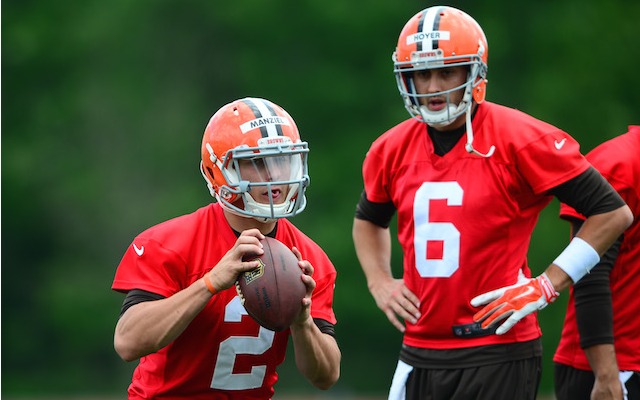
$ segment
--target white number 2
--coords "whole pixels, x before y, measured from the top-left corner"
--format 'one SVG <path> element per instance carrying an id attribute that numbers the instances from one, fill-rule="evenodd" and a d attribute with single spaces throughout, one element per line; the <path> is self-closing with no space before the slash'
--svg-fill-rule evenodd
<path id="1" fill-rule="evenodd" d="M 252 367 L 250 373 L 233 373 L 234 366 L 237 354 L 245 354 L 256 355 L 264 353 L 272 346 L 275 333 L 267 329 L 260 327 L 258 336 L 232 336 L 220 343 L 218 354 L 213 377 L 212 376 L 211 387 L 215 389 L 230 390 L 241 390 L 257 388 L 262 386 L 266 372 L 266 365 L 261 365 Z M 237 295 L 225 308 L 224 322 L 240 322 L 242 315 L 248 315 L 241 303 L 240 299 Z"/>
<path id="2" fill-rule="evenodd" d="M 463 190 L 457 182 L 425 182 L 417 191 L 414 198 L 414 243 L 416 267 L 421 277 L 449 277 L 459 268 L 460 242 L 460 232 L 451 222 L 429 222 L 430 200 L 446 200 L 448 206 L 461 206 L 463 197 Z M 442 259 L 427 259 L 427 245 L 428 241 L 438 241 L 442 243 Z"/>

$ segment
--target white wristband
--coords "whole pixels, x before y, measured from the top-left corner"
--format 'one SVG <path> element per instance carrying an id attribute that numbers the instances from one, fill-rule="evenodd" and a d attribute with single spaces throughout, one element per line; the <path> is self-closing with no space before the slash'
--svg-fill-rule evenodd
<path id="1" fill-rule="evenodd" d="M 599 261 L 600 257 L 596 250 L 588 243 L 579 237 L 574 237 L 569 244 L 564 250 L 552 263 L 556 265 L 569 275 L 574 283 L 578 281 L 592 269 Z"/>

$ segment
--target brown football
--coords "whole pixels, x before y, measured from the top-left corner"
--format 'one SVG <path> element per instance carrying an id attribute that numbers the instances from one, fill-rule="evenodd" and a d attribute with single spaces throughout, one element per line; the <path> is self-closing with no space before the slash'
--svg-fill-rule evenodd
<path id="1" fill-rule="evenodd" d="M 288 247 L 281 242 L 271 237 L 265 237 L 262 241 L 264 251 L 263 255 L 244 257 L 245 260 L 259 259 L 261 265 L 253 270 L 240 274 L 236 284 L 237 291 L 248 314 L 262 326 L 273 331 L 281 331 L 287 329 L 301 310 L 303 299 L 306 293 L 306 288 L 301 279 L 302 271 L 299 266 L 297 257 Z"/>

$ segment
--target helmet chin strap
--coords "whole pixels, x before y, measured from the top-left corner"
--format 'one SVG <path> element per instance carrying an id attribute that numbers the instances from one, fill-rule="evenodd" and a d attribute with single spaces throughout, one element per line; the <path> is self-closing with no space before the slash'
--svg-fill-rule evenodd
<path id="1" fill-rule="evenodd" d="M 284 203 L 278 204 L 274 204 L 272 201 L 268 204 L 264 204 L 256 202 L 253 197 L 247 192 L 243 194 L 244 206 L 245 210 L 249 211 L 255 214 L 253 217 L 257 220 L 263 222 L 271 222 L 281 218 L 290 211 L 293 205 L 289 195 Z"/>
<path id="2" fill-rule="evenodd" d="M 229 202 L 216 193 L 216 199 L 225 210 L 237 216 L 244 218 L 252 218 L 259 222 L 263 223 L 267 223 L 276 221 L 282 217 L 275 216 L 272 218 L 266 216 L 256 215 L 251 215 L 246 213 L 246 204 L 244 209 L 242 209 Z M 252 197 L 248 193 L 247 196 Z M 255 212 L 257 210 L 251 210 Z"/>
<path id="3" fill-rule="evenodd" d="M 433 112 L 429 110 L 424 104 L 417 108 L 423 121 L 425 121 L 429 125 L 435 128 L 441 128 L 446 126 L 451 123 L 453 118 L 450 116 L 454 115 L 458 111 L 459 107 L 449 103 L 446 108 L 441 111 L 437 112 Z"/>
<path id="4" fill-rule="evenodd" d="M 472 146 L 473 140 L 473 133 L 471 119 L 471 111 L 472 107 L 468 107 L 466 114 L 466 130 L 467 142 L 465 145 L 465 150 L 470 153 L 483 157 L 488 158 L 492 156 L 495 151 L 495 147 L 496 146 L 492 145 L 487 153 L 481 153 L 474 149 L 473 144 Z"/>
<path id="5" fill-rule="evenodd" d="M 495 146 L 492 145 L 487 153 L 482 153 L 473 148 L 473 131 L 471 122 L 472 106 L 468 106 L 465 113 L 467 142 L 465 145 L 465 150 L 470 153 L 487 158 L 491 157 L 495 151 Z M 439 128 L 447 126 L 451 123 L 451 120 L 447 118 L 441 121 L 434 122 L 432 117 L 435 113 L 430 112 L 425 105 L 418 107 L 418 109 L 424 121 L 430 120 L 429 125 L 435 128 Z M 440 111 L 439 114 L 449 115 L 453 114 L 459 109 L 461 105 L 464 106 L 464 102 L 469 100 L 463 100 L 457 107 L 451 104 L 448 105 L 448 109 L 445 114 L 445 111 Z"/>
<path id="6" fill-rule="evenodd" d="M 225 191 L 229 191 L 230 187 L 224 186 L 215 192 L 215 198 L 222 206 L 226 210 L 238 216 L 246 218 L 252 218 L 262 223 L 274 222 L 281 218 L 287 218 L 293 216 L 296 210 L 300 212 L 305 209 L 306 203 L 306 198 L 296 188 L 300 184 L 292 184 L 290 188 L 287 197 L 283 203 L 277 204 L 270 201 L 270 203 L 259 203 L 249 194 L 250 189 L 248 181 L 239 181 L 237 189 L 232 191 L 242 199 L 243 204 L 242 206 L 231 203 L 221 193 Z M 293 198 L 297 193 L 299 197 L 296 199 Z M 299 205 L 296 207 L 298 201 L 300 201 Z"/>

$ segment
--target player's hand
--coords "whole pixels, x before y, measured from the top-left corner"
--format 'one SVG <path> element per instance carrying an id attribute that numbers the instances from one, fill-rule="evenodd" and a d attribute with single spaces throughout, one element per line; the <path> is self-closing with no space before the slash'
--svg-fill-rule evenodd
<path id="1" fill-rule="evenodd" d="M 292 324 L 303 324 L 310 318 L 311 296 L 316 287 L 316 283 L 312 276 L 314 272 L 314 268 L 308 260 L 303 260 L 300 252 L 295 246 L 291 249 L 298 259 L 298 265 L 300 266 L 302 273 L 301 278 L 306 288 L 306 294 L 302 301 L 302 308 L 298 316 Z"/>
<path id="2" fill-rule="evenodd" d="M 402 279 L 395 279 L 390 278 L 378 281 L 369 285 L 370 291 L 375 300 L 377 305 L 385 314 L 391 323 L 401 332 L 405 332 L 405 326 L 398 318 L 413 324 L 415 324 L 421 315 L 419 309 L 420 305 L 418 297 L 407 288 Z"/>
<path id="3" fill-rule="evenodd" d="M 584 348 L 584 351 L 593 372 L 595 378 L 592 390 L 590 396 L 590 400 L 622 400 L 625 395 L 624 380 L 617 364 L 615 348 L 614 344 L 605 343 L 601 343 Z"/>
<path id="4" fill-rule="evenodd" d="M 555 290 L 551 282 L 544 273 L 537 277 L 505 287 L 485 293 L 476 297 L 471 300 L 471 305 L 475 307 L 487 304 L 484 308 L 474 315 L 473 319 L 481 324 L 482 328 L 487 328 L 495 325 L 506 318 L 505 322 L 497 328 L 496 334 L 500 335 L 506 332 L 519 321 L 527 315 L 543 308 L 549 303 L 554 301 L 560 295 Z"/>
<path id="5" fill-rule="evenodd" d="M 237 279 L 239 274 L 254 269 L 259 266 L 258 260 L 243 261 L 243 256 L 260 255 L 264 254 L 263 246 L 260 240 L 264 239 L 264 235 L 257 229 L 250 229 L 242 232 L 236 241 L 234 245 L 208 273 L 211 282 L 217 291 L 224 290 L 234 285 Z"/>
<path id="6" fill-rule="evenodd" d="M 596 376 L 593 387 L 590 397 L 590 400 L 622 400 L 625 398 L 623 392 L 622 384 L 618 375 L 616 374 L 611 377 L 603 378 Z"/>

